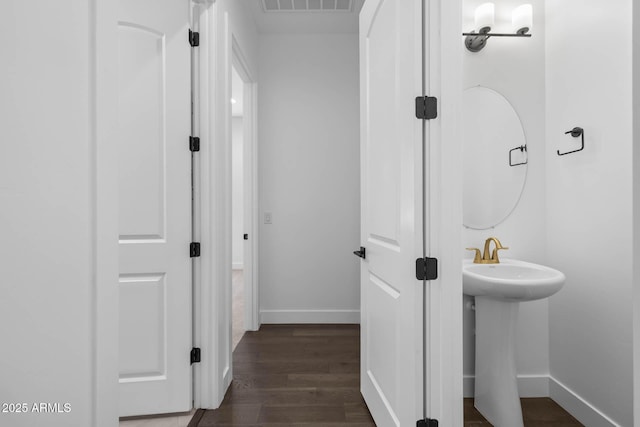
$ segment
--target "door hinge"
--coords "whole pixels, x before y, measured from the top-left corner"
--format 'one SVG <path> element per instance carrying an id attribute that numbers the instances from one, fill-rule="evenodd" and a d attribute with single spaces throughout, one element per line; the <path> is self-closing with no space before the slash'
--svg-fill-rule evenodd
<path id="1" fill-rule="evenodd" d="M 190 353 L 190 360 L 191 364 L 197 363 L 201 362 L 201 349 L 196 347 L 193 347 Z"/>
<path id="2" fill-rule="evenodd" d="M 192 47 L 195 47 L 199 46 L 199 32 L 195 32 L 191 30 L 189 30 L 189 42 Z"/>
<path id="3" fill-rule="evenodd" d="M 199 257 L 200 255 L 200 243 L 198 242 L 192 242 L 190 245 L 190 257 Z"/>
<path id="4" fill-rule="evenodd" d="M 416 424 L 416 427 L 438 427 L 438 420 L 434 419 L 427 419 L 429 418 L 422 420 L 418 420 Z"/>
<path id="5" fill-rule="evenodd" d="M 437 118 L 437 97 L 421 96 L 415 98 L 415 114 L 418 119 L 429 120 Z"/>
<path id="6" fill-rule="evenodd" d="M 430 258 L 420 258 L 416 259 L 416 276 L 417 280 L 433 280 L 437 279 L 438 275 L 438 263 L 436 258 Z"/>
<path id="7" fill-rule="evenodd" d="M 191 152 L 199 152 L 200 150 L 200 138 L 198 137 L 194 137 L 190 136 L 189 139 L 189 147 Z"/>

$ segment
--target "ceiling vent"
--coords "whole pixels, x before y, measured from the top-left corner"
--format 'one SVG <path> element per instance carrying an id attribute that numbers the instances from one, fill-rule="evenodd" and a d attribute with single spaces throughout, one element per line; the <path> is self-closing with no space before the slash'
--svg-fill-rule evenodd
<path id="1" fill-rule="evenodd" d="M 351 12 L 353 9 L 353 0 L 261 0 L 264 13 L 265 12 L 347 12 Z"/>

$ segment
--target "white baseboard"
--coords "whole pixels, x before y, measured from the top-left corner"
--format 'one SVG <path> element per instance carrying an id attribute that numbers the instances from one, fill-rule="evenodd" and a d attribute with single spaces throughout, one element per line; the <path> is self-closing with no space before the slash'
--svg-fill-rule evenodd
<path id="1" fill-rule="evenodd" d="M 244 265 L 243 262 L 233 262 L 232 265 L 232 270 L 242 270 L 244 269 Z"/>
<path id="2" fill-rule="evenodd" d="M 550 397 L 572 415 L 582 423 L 587 426 L 620 427 L 620 426 L 588 402 L 582 398 L 566 386 L 551 376 L 549 382 Z"/>
<path id="3" fill-rule="evenodd" d="M 518 375 L 518 390 L 520 397 L 549 397 L 549 377 L 545 375 Z M 463 381 L 463 393 L 465 398 L 470 398 L 474 397 L 475 376 L 464 376 Z"/>
<path id="4" fill-rule="evenodd" d="M 325 324 L 360 324 L 360 310 L 261 310 L 260 314 L 261 324 L 308 324 L 312 323 Z"/>

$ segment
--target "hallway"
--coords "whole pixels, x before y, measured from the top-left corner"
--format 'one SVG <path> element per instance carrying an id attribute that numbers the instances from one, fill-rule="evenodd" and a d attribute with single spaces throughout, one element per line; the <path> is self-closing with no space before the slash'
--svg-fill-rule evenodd
<path id="1" fill-rule="evenodd" d="M 262 426 L 293 425 L 304 423 L 308 426 L 318 425 L 345 426 L 375 426 L 359 391 L 360 377 L 360 334 L 359 325 L 263 325 L 258 332 L 246 332 L 233 353 L 234 379 L 220 408 L 212 411 L 199 410 L 188 427 L 233 426 Z"/>

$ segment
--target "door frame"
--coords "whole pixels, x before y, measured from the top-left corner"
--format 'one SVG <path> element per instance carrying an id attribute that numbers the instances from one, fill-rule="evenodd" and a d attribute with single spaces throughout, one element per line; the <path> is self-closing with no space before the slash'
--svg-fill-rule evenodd
<path id="1" fill-rule="evenodd" d="M 424 326 L 429 340 L 429 351 L 425 358 L 425 370 L 428 381 L 424 403 L 426 414 L 431 418 L 437 419 L 441 425 L 463 426 L 462 309 L 462 183 L 460 162 L 462 148 L 460 128 L 462 100 L 462 1 L 432 0 L 422 0 L 424 5 L 425 35 L 425 68 L 428 72 L 425 87 L 426 94 L 438 98 L 438 118 L 427 122 L 426 127 L 428 145 L 426 189 L 430 199 L 427 205 L 428 215 L 427 256 L 438 258 L 438 279 L 428 282 L 425 290 L 427 313 Z"/>
<path id="2" fill-rule="evenodd" d="M 244 326 L 249 330 L 259 329 L 258 272 L 258 173 L 257 150 L 257 93 L 256 72 L 250 67 L 238 38 L 233 34 L 228 10 L 218 2 L 194 0 L 194 31 L 200 31 L 200 46 L 195 52 L 195 78 L 197 88 L 194 92 L 194 109 L 198 115 L 198 132 L 201 140 L 201 148 L 194 172 L 195 202 L 196 208 L 194 224 L 202 246 L 202 253 L 195 270 L 194 343 L 202 351 L 202 361 L 194 366 L 194 407 L 212 409 L 218 408 L 232 380 L 231 308 L 232 292 L 231 202 L 232 198 L 231 155 L 232 136 L 231 131 L 231 69 L 234 61 L 240 74 L 252 83 L 245 83 L 244 99 L 246 112 L 244 132 L 251 159 L 245 175 L 251 174 L 251 178 L 244 181 L 251 186 L 250 194 L 245 194 L 245 212 L 250 212 L 247 231 L 250 235 L 250 260 L 245 260 L 245 271 L 251 270 L 252 283 L 247 300 L 249 321 Z"/>
<path id="3" fill-rule="evenodd" d="M 194 4 L 193 28 L 200 33 L 200 46 L 194 50 L 194 77 L 197 86 L 194 90 L 194 110 L 198 111 L 198 125 L 196 130 L 201 140 L 200 152 L 195 161 L 194 184 L 196 211 L 194 217 L 195 232 L 200 238 L 202 249 L 198 267 L 195 272 L 194 287 L 194 344 L 201 348 L 202 360 L 194 369 L 194 408 L 218 408 L 230 383 L 230 363 L 224 343 L 229 331 L 222 326 L 229 323 L 229 315 L 226 302 L 230 295 L 225 295 L 224 288 L 219 284 L 231 279 L 231 253 L 225 254 L 225 244 L 231 245 L 230 234 L 225 230 L 231 228 L 230 214 L 225 216 L 219 207 L 224 206 L 226 202 L 222 189 L 225 181 L 231 182 L 230 169 L 225 170 L 225 154 L 230 158 L 230 153 L 224 153 L 224 146 L 212 142 L 222 140 L 229 130 L 225 122 L 225 116 L 220 117 L 221 98 L 229 99 L 230 94 L 225 92 L 218 93 L 230 76 L 215 72 L 218 70 L 216 57 L 226 41 L 223 31 L 217 31 L 218 25 L 228 29 L 228 17 L 219 12 L 219 4 L 206 2 Z M 206 185 L 208 191 L 203 191 Z"/>
<path id="4" fill-rule="evenodd" d="M 258 264 L 253 261 L 258 259 L 259 225 L 258 194 L 257 190 L 258 186 L 257 125 L 257 83 L 255 78 L 252 74 L 244 53 L 240 44 L 232 33 L 232 63 L 243 82 L 243 103 L 244 107 L 243 122 L 243 192 L 244 231 L 250 236 L 244 247 L 244 262 L 243 271 L 245 308 L 244 313 L 244 330 L 255 331 L 259 330 L 259 311 L 257 282 L 258 272 Z"/>
<path id="5" fill-rule="evenodd" d="M 93 271 L 90 308 L 93 332 L 91 340 L 92 364 L 92 425 L 103 427 L 117 427 L 119 418 L 119 340 L 118 323 L 113 321 L 119 317 L 119 290 L 117 286 L 119 275 L 118 220 L 118 150 L 113 141 L 117 136 L 118 44 L 117 21 L 117 2 L 103 2 L 92 0 L 90 8 L 92 12 L 89 38 L 93 52 L 89 80 L 91 86 L 93 106 L 91 114 L 93 133 L 90 137 L 92 158 L 88 159 L 92 174 L 92 193 L 93 217 L 91 223 L 93 234 Z"/>

